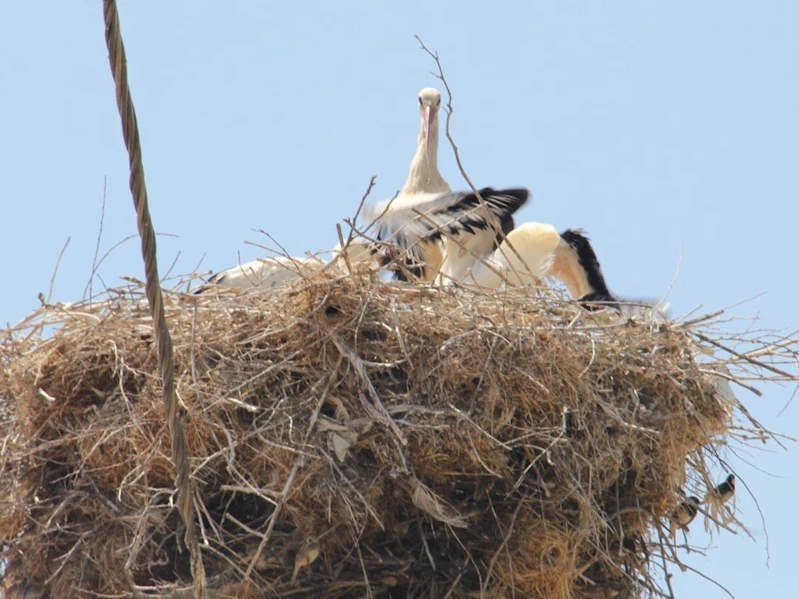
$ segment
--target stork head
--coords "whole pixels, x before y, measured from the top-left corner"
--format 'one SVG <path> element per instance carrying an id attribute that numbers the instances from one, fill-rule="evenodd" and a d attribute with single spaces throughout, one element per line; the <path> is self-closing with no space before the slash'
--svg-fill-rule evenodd
<path id="1" fill-rule="evenodd" d="M 432 128 L 441 104 L 441 95 L 439 91 L 433 88 L 425 88 L 421 90 L 418 99 L 420 112 L 422 119 L 422 127 L 425 150 L 428 148 Z"/>
<path id="2" fill-rule="evenodd" d="M 562 241 L 560 246 L 553 273 L 565 283 L 573 297 L 581 299 L 583 303 L 591 301 L 600 302 L 616 301 L 607 287 L 598 259 L 584 231 L 569 229 L 561 234 Z"/>

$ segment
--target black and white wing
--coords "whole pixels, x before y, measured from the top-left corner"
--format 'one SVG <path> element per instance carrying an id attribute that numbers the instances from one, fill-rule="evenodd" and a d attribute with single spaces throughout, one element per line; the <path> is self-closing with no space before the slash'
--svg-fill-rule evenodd
<path id="1" fill-rule="evenodd" d="M 492 221 L 504 226 L 511 216 L 527 202 L 530 194 L 526 188 L 514 188 L 499 190 L 484 188 L 478 191 L 483 200 L 485 209 L 472 191 L 460 192 L 415 194 L 400 195 L 392 200 L 383 202 L 370 211 L 372 219 L 376 220 L 377 232 L 376 237 L 381 241 L 392 241 L 408 250 L 421 241 L 437 241 L 445 235 L 471 234 L 496 226 Z"/>

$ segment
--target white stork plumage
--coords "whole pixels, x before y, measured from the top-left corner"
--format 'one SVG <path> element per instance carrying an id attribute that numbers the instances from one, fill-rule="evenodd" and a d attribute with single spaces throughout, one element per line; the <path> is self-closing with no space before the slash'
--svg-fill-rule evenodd
<path id="1" fill-rule="evenodd" d="M 571 296 L 579 301 L 589 308 L 598 307 L 607 307 L 620 310 L 619 301 L 608 288 L 598 260 L 588 237 L 580 230 L 567 229 L 560 236 L 560 240 L 555 250 L 551 269 L 549 273 L 562 281 L 567 288 Z"/>
<path id="2" fill-rule="evenodd" d="M 366 215 L 372 220 L 383 216 L 396 222 L 397 214 L 413 217 L 402 212 L 403 208 L 415 206 L 424 203 L 428 196 L 450 192 L 451 188 L 439 172 L 437 164 L 437 154 L 439 139 L 439 120 L 438 115 L 441 103 L 441 93 L 433 88 L 424 88 L 419 92 L 418 101 L 421 120 L 416 151 L 410 165 L 409 173 L 405 183 L 395 198 L 379 203 L 371 209 L 367 208 Z M 438 272 L 442 259 L 442 249 L 439 242 L 432 240 L 420 241 L 412 249 L 405 245 L 411 255 L 405 261 L 406 272 L 400 269 L 394 269 L 394 277 L 400 280 L 407 280 L 409 274 L 422 281 L 432 281 Z M 394 239 L 397 244 L 403 246 L 404 239 Z"/>
<path id="3" fill-rule="evenodd" d="M 304 275 L 308 275 L 324 266 L 326 262 L 314 256 L 299 257 L 281 256 L 264 258 L 238 265 L 219 272 L 213 275 L 208 282 L 197 289 L 195 293 L 202 293 L 210 289 L 211 285 L 236 288 L 247 288 L 252 287 L 273 288 Z"/>
<path id="4" fill-rule="evenodd" d="M 426 281 L 434 281 L 440 272 L 444 281 L 462 276 L 474 260 L 474 256 L 486 256 L 498 245 L 498 230 L 508 232 L 514 228 L 512 214 L 528 200 L 529 192 L 525 189 L 494 190 L 490 188 L 481 189 L 482 206 L 473 192 L 453 192 L 438 170 L 437 157 L 441 95 L 435 88 L 424 88 L 419 95 L 421 122 L 416 151 L 404 186 L 395 198 L 381 202 L 366 212 L 366 216 L 376 221 L 379 241 L 392 241 L 408 251 L 407 270 L 417 278 Z M 405 278 L 398 271 L 397 278 Z"/>
<path id="5" fill-rule="evenodd" d="M 458 279 L 458 283 L 496 290 L 503 285 L 522 286 L 538 285 L 543 279 L 552 276 L 563 282 L 572 297 L 588 309 L 610 308 L 631 316 L 667 310 L 669 305 L 648 300 L 627 300 L 616 297 L 608 288 L 599 262 L 588 237 L 580 230 L 568 229 L 560 234 L 551 224 L 526 222 L 506 234 L 506 240 L 484 260 L 473 262 L 465 274 Z"/>
<path id="6" fill-rule="evenodd" d="M 437 164 L 437 154 L 439 139 L 439 112 L 441 104 L 441 95 L 439 91 L 433 88 L 423 88 L 419 94 L 418 101 L 421 120 L 416 152 L 411 162 L 408 177 L 398 197 L 408 196 L 412 197 L 417 194 L 444 193 L 452 191 L 450 186 L 440 173 Z"/>
<path id="7" fill-rule="evenodd" d="M 572 297 L 576 299 L 586 308 L 591 310 L 609 308 L 617 311 L 628 317 L 641 316 L 656 318 L 667 318 L 670 310 L 670 304 L 664 301 L 645 299 L 622 298 L 611 292 L 607 285 L 598 259 L 589 239 L 583 230 L 568 229 L 561 234 L 561 240 L 555 252 L 552 267 L 549 273 L 562 281 Z"/>
<path id="8" fill-rule="evenodd" d="M 552 225 L 533 222 L 526 222 L 507 233 L 506 239 L 482 261 L 475 261 L 455 280 L 460 283 L 481 288 L 496 289 L 506 285 L 523 287 L 537 284 L 549 273 L 555 259 L 555 252 L 561 242 L 561 237 Z"/>
<path id="9" fill-rule="evenodd" d="M 348 260 L 350 266 L 356 270 L 365 266 L 377 269 L 381 266 L 372 243 L 364 239 L 355 237 L 346 247 L 346 260 L 339 244 L 332 250 L 332 257 L 329 262 L 315 256 L 294 257 L 290 256 L 278 256 L 260 259 L 232 267 L 214 274 L 207 282 L 196 290 L 196 294 L 206 292 L 214 285 L 225 287 L 242 288 L 256 287 L 263 288 L 272 288 L 281 286 L 302 276 L 308 276 L 323 269 L 328 268 L 337 273 L 346 272 Z"/>
<path id="10" fill-rule="evenodd" d="M 547 276 L 553 276 L 561 280 L 566 286 L 573 298 L 585 301 L 614 301 L 605 283 L 599 263 L 587 237 L 580 232 L 569 229 L 560 234 L 551 224 L 527 222 L 509 232 L 505 241 L 482 263 L 478 261 L 472 264 L 465 275 L 458 278 L 459 282 L 495 290 L 504 284 L 512 286 L 523 286 L 536 285 Z"/>

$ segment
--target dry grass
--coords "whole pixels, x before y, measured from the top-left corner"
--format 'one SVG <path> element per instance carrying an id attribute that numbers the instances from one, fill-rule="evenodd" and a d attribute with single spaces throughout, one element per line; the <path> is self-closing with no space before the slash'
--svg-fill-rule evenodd
<path id="1" fill-rule="evenodd" d="M 658 571 L 676 562 L 679 540 L 668 537 L 668 517 L 684 493 L 700 496 L 719 479 L 719 450 L 733 438 L 763 440 L 770 435 L 745 416 L 741 405 L 717 392 L 718 373 L 729 373 L 708 352 L 707 338 L 726 342 L 703 328 L 709 321 L 677 322 L 629 321 L 606 313 L 586 313 L 572 303 L 517 292 L 493 296 L 391 284 L 361 274 L 338 278 L 322 274 L 284 290 L 193 296 L 170 292 L 166 299 L 195 480 L 205 562 L 213 597 L 375 597 L 500 598 L 634 597 L 648 592 L 670 596 Z M 141 289 L 133 285 L 99 302 L 43 307 L 2 339 L 0 391 L 0 538 L 8 563 L 0 587 L 38 586 L 52 597 L 190 597 L 189 564 L 179 517 L 171 505 L 174 477 L 150 320 Z M 796 345 L 762 338 L 759 352 L 744 357 L 728 354 L 727 367 L 751 369 L 760 380 L 788 376 L 760 366 L 795 356 Z M 52 336 L 41 333 L 54 322 L 59 327 Z M 735 522 L 731 511 L 720 524 Z"/>

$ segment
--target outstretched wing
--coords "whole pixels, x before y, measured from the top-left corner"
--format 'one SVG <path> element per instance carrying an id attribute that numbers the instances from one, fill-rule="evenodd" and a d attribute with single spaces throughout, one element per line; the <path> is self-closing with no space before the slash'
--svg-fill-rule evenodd
<path id="1" fill-rule="evenodd" d="M 489 229 L 499 222 L 501 227 L 529 199 L 529 190 L 522 188 L 495 190 L 491 188 L 484 188 L 478 191 L 483 200 L 484 208 L 474 192 L 457 192 L 401 196 L 380 204 L 370 212 L 376 221 L 377 230 L 376 238 L 382 241 L 392 241 L 408 250 L 421 241 L 437 241 L 445 235 L 473 234 L 477 231 Z"/>

